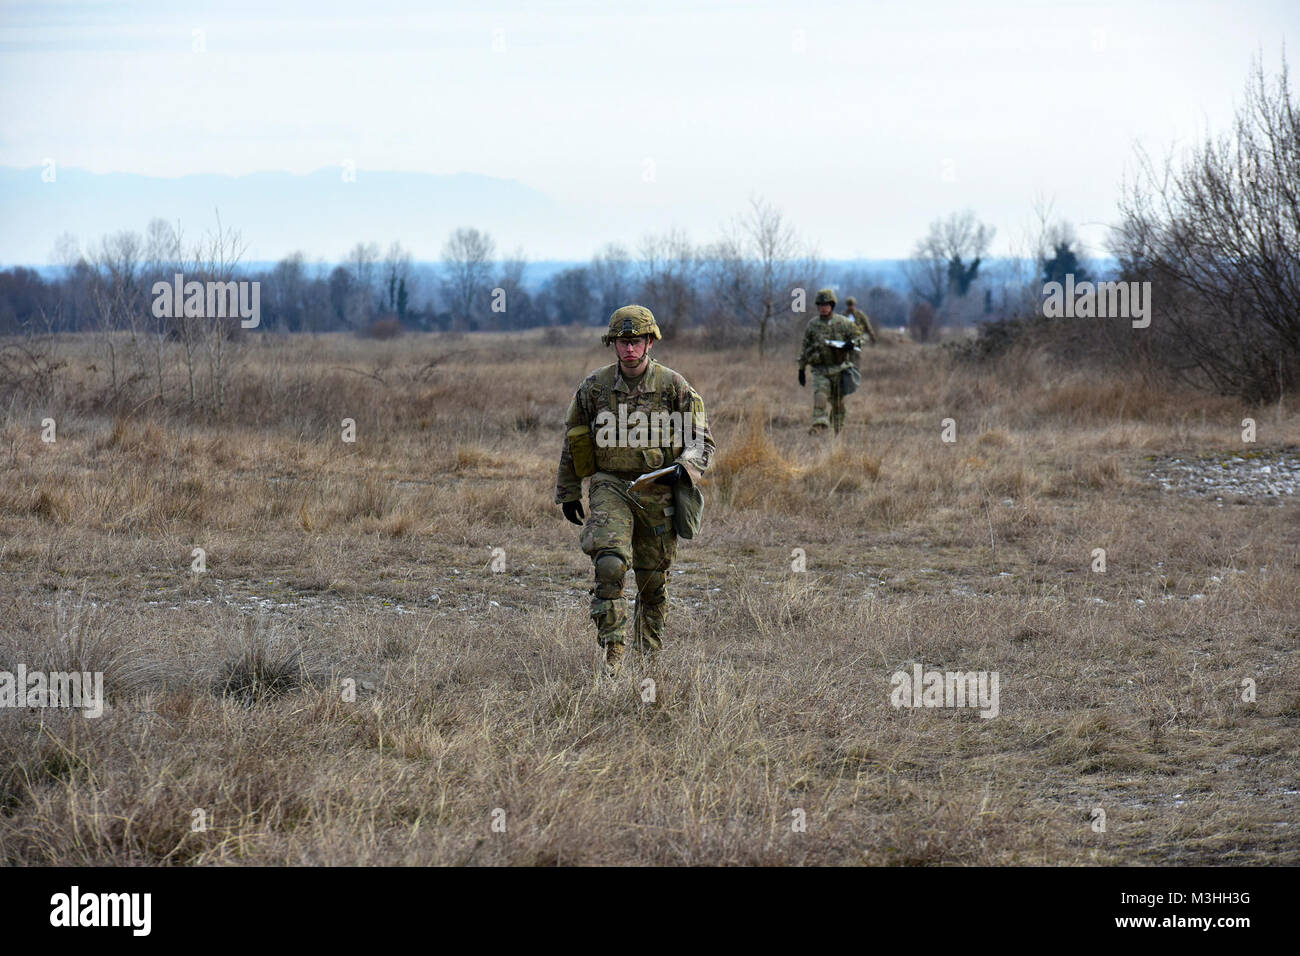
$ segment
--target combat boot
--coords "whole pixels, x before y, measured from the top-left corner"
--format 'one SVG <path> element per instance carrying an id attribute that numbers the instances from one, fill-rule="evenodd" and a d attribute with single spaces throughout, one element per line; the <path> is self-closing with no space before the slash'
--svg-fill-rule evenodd
<path id="1" fill-rule="evenodd" d="M 623 642 L 611 642 L 605 646 L 604 663 L 603 667 L 605 675 L 612 678 L 620 676 L 622 669 L 622 662 L 625 646 Z"/>

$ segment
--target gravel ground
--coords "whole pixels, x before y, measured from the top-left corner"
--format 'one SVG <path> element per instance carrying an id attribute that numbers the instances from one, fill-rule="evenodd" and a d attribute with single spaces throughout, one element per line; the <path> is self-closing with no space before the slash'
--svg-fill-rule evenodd
<path id="1" fill-rule="evenodd" d="M 1279 504 L 1289 496 L 1300 494 L 1300 449 L 1286 449 L 1252 451 L 1239 455 L 1211 455 L 1149 458 L 1148 478 L 1158 482 L 1163 490 L 1219 500 L 1238 498 L 1275 499 Z"/>

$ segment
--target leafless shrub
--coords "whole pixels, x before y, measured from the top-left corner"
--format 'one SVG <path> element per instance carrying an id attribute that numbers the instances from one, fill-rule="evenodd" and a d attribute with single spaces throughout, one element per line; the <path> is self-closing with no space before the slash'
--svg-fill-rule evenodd
<path id="1" fill-rule="evenodd" d="M 56 373 L 66 365 L 66 361 L 55 357 L 52 343 L 43 339 L 32 338 L 25 341 L 11 341 L 0 345 L 0 399 L 21 398 L 33 404 L 44 404 L 49 402 L 55 393 L 57 380 Z"/>
<path id="2" fill-rule="evenodd" d="M 909 314 L 908 331 L 913 340 L 920 342 L 925 342 L 929 340 L 933 331 L 935 319 L 935 311 L 928 301 L 921 300 L 914 303 Z"/>
<path id="3" fill-rule="evenodd" d="M 387 340 L 395 338 L 401 335 L 402 329 L 399 319 L 393 316 L 376 319 L 366 329 L 365 335 L 376 340 Z"/>
<path id="4" fill-rule="evenodd" d="M 1210 139 L 1189 151 L 1177 165 L 1171 156 L 1159 167 L 1141 153 L 1136 180 L 1127 186 L 1121 204 L 1122 222 L 1111 244 L 1127 279 L 1152 282 L 1154 304 L 1148 349 L 1155 358 L 1190 383 L 1254 402 L 1276 400 L 1300 378 L 1300 106 L 1291 97 L 1285 58 L 1278 76 L 1270 80 L 1257 61 L 1231 134 Z"/>

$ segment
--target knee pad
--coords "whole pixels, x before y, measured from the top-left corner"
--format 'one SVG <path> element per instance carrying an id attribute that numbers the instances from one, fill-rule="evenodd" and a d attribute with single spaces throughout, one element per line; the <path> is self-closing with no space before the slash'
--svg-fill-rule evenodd
<path id="1" fill-rule="evenodd" d="M 618 555 L 606 552 L 597 558 L 594 565 L 596 586 L 596 596 L 600 598 L 612 598 L 621 597 L 624 577 L 628 567 Z"/>

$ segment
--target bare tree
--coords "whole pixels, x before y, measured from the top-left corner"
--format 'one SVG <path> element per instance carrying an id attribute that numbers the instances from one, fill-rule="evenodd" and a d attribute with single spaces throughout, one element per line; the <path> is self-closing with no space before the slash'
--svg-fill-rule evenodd
<path id="1" fill-rule="evenodd" d="M 405 321 L 408 305 L 415 292 L 415 281 L 411 271 L 411 254 L 398 242 L 393 242 L 385 256 L 383 266 L 383 285 L 382 294 L 385 311 L 398 316 L 399 320 Z"/>
<path id="2" fill-rule="evenodd" d="M 92 264 L 95 279 L 92 288 L 97 333 L 107 354 L 112 395 L 115 401 L 123 384 L 119 380 L 118 331 L 128 327 L 141 304 L 141 297 L 138 281 L 143 241 L 137 233 L 125 231 L 110 236 L 105 236 L 92 254 Z"/>
<path id="3" fill-rule="evenodd" d="M 979 267 L 991 244 L 995 231 L 992 227 L 978 222 L 972 211 L 967 210 L 932 222 L 926 237 L 919 241 L 905 270 L 913 295 L 926 301 L 937 311 L 949 295 L 964 296 L 978 275 Z"/>
<path id="4" fill-rule="evenodd" d="M 533 323 L 533 302 L 523 284 L 523 277 L 527 267 L 527 260 L 522 248 L 518 248 L 500 262 L 495 286 L 492 290 L 492 309 L 496 309 L 498 300 L 505 311 L 501 313 L 493 312 L 493 317 L 498 319 L 497 326 L 503 328 L 526 328 Z M 500 290 L 500 300 L 496 290 Z"/>
<path id="5" fill-rule="evenodd" d="M 1033 201 L 1031 218 L 1012 243 L 1010 256 L 999 292 L 1003 317 L 1027 318 L 1038 314 L 1043 300 L 1043 277 L 1047 271 L 1054 244 L 1061 241 L 1079 243 L 1071 226 L 1054 218 L 1055 200 L 1040 194 Z"/>
<path id="6" fill-rule="evenodd" d="M 633 292 L 632 264 L 628 251 L 618 243 L 608 243 L 594 255 L 587 273 L 588 283 L 599 301 L 598 313 L 607 317 L 620 307 L 629 303 Z"/>
<path id="7" fill-rule="evenodd" d="M 182 239 L 179 226 L 173 226 L 159 216 L 149 221 L 146 231 L 144 257 L 146 270 L 156 273 L 174 267 L 180 260 L 181 243 Z"/>
<path id="8" fill-rule="evenodd" d="M 455 327 L 474 327 L 477 315 L 483 315 L 490 300 L 491 263 L 495 254 L 495 244 L 489 235 L 472 228 L 458 228 L 450 236 L 442 251 L 444 276 L 443 281 L 444 293 L 449 303 Z"/>
<path id="9" fill-rule="evenodd" d="M 1257 59 L 1231 134 L 1212 138 L 1189 151 L 1178 165 L 1170 156 L 1160 169 L 1142 152 L 1135 181 L 1126 186 L 1120 206 L 1122 221 L 1110 243 L 1127 279 L 1153 282 L 1149 353 L 1188 381 L 1255 402 L 1278 400 L 1300 378 L 1300 105 L 1291 97 L 1285 56 L 1278 76 L 1271 81 Z"/>
<path id="10" fill-rule="evenodd" d="M 914 252 L 911 259 L 902 266 L 912 296 L 929 304 L 932 309 L 942 304 L 947 292 L 947 267 L 944 259 L 923 248 L 924 240 Z"/>
<path id="11" fill-rule="evenodd" d="M 555 274 L 546 285 L 555 324 L 589 324 L 597 307 L 595 298 L 590 282 L 590 270 L 585 267 L 572 267 Z"/>
<path id="12" fill-rule="evenodd" d="M 373 319 L 377 303 L 382 299 L 379 259 L 380 253 L 378 244 L 373 242 L 367 243 L 358 242 L 350 251 L 346 259 L 346 265 L 352 279 L 349 296 L 344 306 L 344 319 L 347 325 L 354 329 L 362 329 Z"/>
<path id="13" fill-rule="evenodd" d="M 263 283 L 262 302 L 269 321 L 263 321 L 263 327 L 272 327 L 288 331 L 297 331 L 306 327 L 308 284 L 305 267 L 305 259 L 302 252 L 294 252 L 278 262 Z"/>
<path id="14" fill-rule="evenodd" d="M 695 250 L 685 234 L 676 229 L 660 236 L 646 235 L 640 246 L 640 287 L 639 296 L 654 313 L 662 334 L 666 339 L 688 323 L 695 304 L 695 282 L 700 266 Z"/>
<path id="15" fill-rule="evenodd" d="M 304 291 L 302 307 L 302 329 L 315 332 L 329 328 L 331 321 L 332 305 L 329 286 L 329 272 L 324 263 L 319 263 L 316 269 L 317 275 L 307 281 Z"/>
<path id="16" fill-rule="evenodd" d="M 812 255 L 803 245 L 777 208 L 759 197 L 751 197 L 749 211 L 733 225 L 731 245 L 739 255 L 737 262 L 746 275 L 735 280 L 732 290 L 735 307 L 743 320 L 758 327 L 760 356 L 765 352 L 770 325 L 777 316 L 790 313 L 790 293 L 798 275 L 810 271 Z"/>
<path id="17" fill-rule="evenodd" d="M 1029 224 L 1022 230 L 1018 241 L 1013 242 L 1011 263 L 1002 292 L 1005 308 L 1012 316 L 1027 317 L 1038 313 L 1043 296 L 1041 277 L 1046 267 L 1053 230 L 1053 211 L 1055 200 L 1039 193 L 1032 202 L 1032 216 Z"/>
<path id="18" fill-rule="evenodd" d="M 63 232 L 56 238 L 52 254 L 52 261 L 64 268 L 66 277 L 83 257 L 80 248 L 80 243 L 72 233 Z"/>
<path id="19" fill-rule="evenodd" d="M 43 316 L 45 320 L 45 334 L 51 334 L 56 331 L 78 329 L 93 311 L 90 307 L 90 291 L 94 286 L 92 269 L 82 254 L 78 240 L 70 233 L 64 232 L 58 236 L 51 254 L 51 261 L 61 267 L 60 281 L 55 284 L 57 299 L 51 312 Z"/>
<path id="20" fill-rule="evenodd" d="M 165 220 L 156 217 L 150 221 L 146 230 L 144 258 L 144 282 L 150 289 L 155 280 L 172 281 L 174 274 L 179 270 L 182 257 L 182 237 L 179 224 L 174 227 Z M 169 319 L 155 319 L 150 308 L 132 310 L 130 322 L 133 346 L 139 351 L 146 343 L 150 348 L 158 402 L 166 404 L 166 390 L 164 376 L 164 355 L 172 329 Z"/>
<path id="21" fill-rule="evenodd" d="M 745 304 L 755 302 L 756 271 L 746 259 L 742 238 L 733 231 L 698 251 L 699 274 L 698 279 L 702 294 L 701 317 L 709 327 L 711 337 L 721 345 L 728 341 L 731 329 L 737 327 L 746 315 Z"/>
<path id="22" fill-rule="evenodd" d="M 225 407 L 228 380 L 239 354 L 236 339 L 241 332 L 239 317 L 191 316 L 177 303 L 174 327 L 181 344 L 186 370 L 189 402 L 193 407 L 206 404 L 213 413 L 219 414 Z M 196 241 L 185 254 L 183 272 L 186 282 L 231 282 L 247 246 L 237 231 L 223 227 L 218 213 L 215 229 Z M 199 389 L 200 362 L 206 358 L 206 396 L 201 397 Z"/>
<path id="23" fill-rule="evenodd" d="M 358 242 L 349 252 L 346 259 L 347 266 L 357 284 L 370 289 L 374 290 L 377 274 L 377 265 L 380 253 L 378 244 L 373 242 L 368 243 Z"/>
<path id="24" fill-rule="evenodd" d="M 869 288 L 865 296 L 865 309 L 878 328 L 898 328 L 905 327 L 908 315 L 907 304 L 903 297 L 890 288 L 878 284 Z"/>

